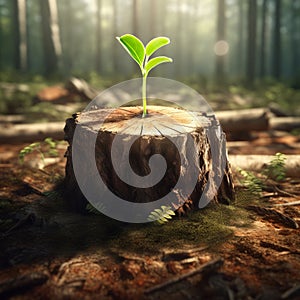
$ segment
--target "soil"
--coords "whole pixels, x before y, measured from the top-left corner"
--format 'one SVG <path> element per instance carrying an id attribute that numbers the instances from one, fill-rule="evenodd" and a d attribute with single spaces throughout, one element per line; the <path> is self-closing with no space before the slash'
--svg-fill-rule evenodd
<path id="1" fill-rule="evenodd" d="M 91 213 L 81 215 L 70 211 L 61 196 L 61 181 L 64 175 L 66 144 L 60 144 L 60 159 L 40 171 L 37 167 L 41 159 L 38 152 L 30 154 L 23 165 L 18 164 L 18 153 L 26 145 L 0 145 L 0 299 L 163 299 L 167 297 L 171 299 L 300 299 L 300 240 L 299 235 L 300 205 L 280 206 L 273 205 L 300 200 L 300 173 L 298 178 L 287 178 L 279 187 L 288 194 L 266 191 L 260 199 L 246 191 L 238 182 L 235 173 L 237 201 L 229 206 L 214 203 L 205 209 L 172 219 L 166 225 L 147 224 L 137 225 L 121 223 L 104 216 Z M 252 141 L 240 143 L 228 143 L 230 154 L 274 154 L 278 152 L 289 154 L 299 154 L 299 138 L 286 134 L 282 136 L 266 133 L 254 134 Z"/>

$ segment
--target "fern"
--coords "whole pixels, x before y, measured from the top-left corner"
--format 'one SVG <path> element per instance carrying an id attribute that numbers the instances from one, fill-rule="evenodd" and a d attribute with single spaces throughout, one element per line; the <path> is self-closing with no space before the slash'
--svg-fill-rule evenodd
<path id="1" fill-rule="evenodd" d="M 175 214 L 174 211 L 172 211 L 170 206 L 161 206 L 161 209 L 156 209 L 149 214 L 148 219 L 150 221 L 155 221 L 159 224 L 163 224 L 168 222 Z"/>
<path id="2" fill-rule="evenodd" d="M 266 167 L 263 173 L 267 178 L 270 178 L 278 182 L 282 181 L 285 179 L 286 175 L 285 165 L 286 157 L 284 154 L 280 153 L 276 153 L 274 157 Z"/>
<path id="3" fill-rule="evenodd" d="M 286 175 L 285 164 L 286 156 L 281 153 L 276 153 L 273 159 L 267 164 L 262 173 L 263 177 L 262 180 L 256 176 L 251 172 L 239 169 L 240 174 L 244 177 L 240 182 L 252 193 L 260 196 L 262 192 L 263 187 L 269 183 L 268 178 L 279 182 L 285 179 Z"/>
<path id="4" fill-rule="evenodd" d="M 57 146 L 59 142 L 57 141 L 52 140 L 54 139 L 47 137 L 44 141 L 45 145 L 47 145 L 49 149 L 48 149 L 47 153 L 50 157 L 51 156 L 57 157 L 58 155 Z"/>
<path id="5" fill-rule="evenodd" d="M 40 153 L 42 159 L 44 159 L 44 156 L 40 149 L 41 145 L 41 143 L 39 142 L 35 142 L 23 148 L 19 153 L 19 161 L 21 164 L 25 162 L 24 161 L 25 156 L 33 152 L 34 151 L 36 151 Z"/>
<path id="6" fill-rule="evenodd" d="M 102 215 L 102 213 L 92 205 L 89 203 L 87 204 L 85 210 L 86 208 L 87 213 L 92 214 L 98 215 Z M 100 209 L 101 211 L 105 211 L 105 208 L 103 204 L 100 204 Z"/>
<path id="7" fill-rule="evenodd" d="M 53 200 L 58 200 L 62 199 L 63 195 L 62 192 L 63 194 L 62 190 L 58 189 L 53 189 L 55 190 L 46 191 L 43 193 L 48 199 Z"/>
<path id="8" fill-rule="evenodd" d="M 58 155 L 57 146 L 59 142 L 55 141 L 51 138 L 47 138 L 42 142 L 36 142 L 29 145 L 23 148 L 19 153 L 19 163 L 22 164 L 24 163 L 24 160 L 27 155 L 33 152 L 38 152 L 42 160 L 44 161 L 45 157 L 46 156 L 57 157 Z M 45 148 L 44 152 L 41 148 Z"/>
<path id="9" fill-rule="evenodd" d="M 260 196 L 262 192 L 263 182 L 251 172 L 240 169 L 239 171 L 243 178 L 241 181 L 242 184 L 252 193 L 256 195 Z"/>

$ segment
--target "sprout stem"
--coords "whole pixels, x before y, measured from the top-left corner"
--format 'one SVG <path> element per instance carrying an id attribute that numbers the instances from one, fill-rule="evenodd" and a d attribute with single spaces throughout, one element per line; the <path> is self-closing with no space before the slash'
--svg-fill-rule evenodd
<path id="1" fill-rule="evenodd" d="M 142 116 L 143 118 L 146 117 L 147 113 L 147 106 L 146 91 L 146 82 L 147 76 L 146 73 L 143 77 L 142 92 L 143 108 L 143 114 Z"/>

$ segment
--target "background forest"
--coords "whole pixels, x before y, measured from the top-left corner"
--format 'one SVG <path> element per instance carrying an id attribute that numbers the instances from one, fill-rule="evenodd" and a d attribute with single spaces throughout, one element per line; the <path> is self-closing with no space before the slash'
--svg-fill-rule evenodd
<path id="1" fill-rule="evenodd" d="M 296 105 L 300 99 L 300 12 L 300 0 L 147 0 L 0 0 L 0 81 L 5 82 L 12 81 L 16 82 L 23 81 L 41 82 L 47 80 L 64 82 L 69 76 L 78 76 L 84 78 L 96 87 L 101 89 L 110 84 L 139 75 L 139 70 L 136 64 L 128 59 L 127 55 L 114 37 L 127 33 L 133 33 L 145 42 L 153 37 L 161 35 L 170 37 L 172 44 L 160 52 L 174 58 L 174 63 L 165 65 L 150 75 L 181 80 L 191 85 L 204 94 L 214 90 L 244 94 L 256 92 L 264 104 L 271 101 L 280 102 L 283 106 Z"/>

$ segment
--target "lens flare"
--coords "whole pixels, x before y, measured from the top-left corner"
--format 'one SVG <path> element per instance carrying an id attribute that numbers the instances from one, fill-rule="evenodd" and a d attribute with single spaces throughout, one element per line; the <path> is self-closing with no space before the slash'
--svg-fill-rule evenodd
<path id="1" fill-rule="evenodd" d="M 224 40 L 221 40 L 217 42 L 216 43 L 214 46 L 214 51 L 217 56 L 225 56 L 229 51 L 229 47 L 230 49 L 228 42 Z"/>

